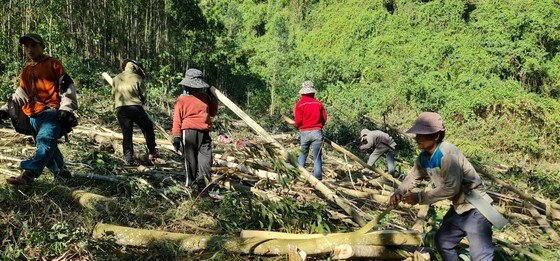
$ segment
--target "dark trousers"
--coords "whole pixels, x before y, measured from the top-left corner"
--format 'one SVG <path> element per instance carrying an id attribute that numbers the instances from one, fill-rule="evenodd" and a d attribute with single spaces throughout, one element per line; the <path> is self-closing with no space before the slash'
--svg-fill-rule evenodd
<path id="1" fill-rule="evenodd" d="M 116 109 L 116 114 L 123 136 L 122 147 L 123 145 L 123 153 L 127 162 L 134 162 L 133 137 L 133 123 L 136 123 L 140 127 L 145 139 L 150 154 L 156 154 L 156 149 L 154 126 L 152 121 L 142 106 L 136 105 L 130 106 L 121 106 Z"/>
<path id="2" fill-rule="evenodd" d="M 184 163 L 186 174 L 186 184 L 190 185 L 194 183 L 204 184 L 205 180 L 209 181 L 210 179 L 212 160 L 211 138 L 208 131 L 203 131 L 191 129 L 182 129 Z"/>
<path id="3" fill-rule="evenodd" d="M 459 242 L 466 236 L 469 241 L 469 248 L 472 261 L 492 261 L 494 253 L 492 241 L 492 225 L 477 209 L 473 209 L 460 215 L 456 213 L 452 206 L 444 217 L 441 226 L 436 234 L 435 240 L 437 249 L 444 261 L 450 261 L 459 260 L 458 257 Z"/>

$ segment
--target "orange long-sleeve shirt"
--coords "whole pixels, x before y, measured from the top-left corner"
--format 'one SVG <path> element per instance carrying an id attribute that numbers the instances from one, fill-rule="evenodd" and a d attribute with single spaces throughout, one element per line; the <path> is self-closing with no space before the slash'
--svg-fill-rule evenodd
<path id="1" fill-rule="evenodd" d="M 27 63 L 27 64 L 20 75 L 20 85 L 29 97 L 29 102 L 22 107 L 23 112 L 28 116 L 32 116 L 44 110 L 48 107 L 59 108 L 60 106 L 60 98 L 57 87 L 59 79 L 66 73 L 65 69 L 61 63 L 57 59 L 47 56 L 46 55 L 43 59 L 36 63 L 32 61 Z"/>
<path id="2" fill-rule="evenodd" d="M 218 108 L 218 101 L 211 101 L 209 95 L 203 92 L 195 92 L 188 95 L 181 94 L 177 100 L 174 109 L 172 135 L 175 136 L 180 136 L 183 129 L 207 130 L 211 130 L 211 117 L 213 117 L 217 114 Z"/>

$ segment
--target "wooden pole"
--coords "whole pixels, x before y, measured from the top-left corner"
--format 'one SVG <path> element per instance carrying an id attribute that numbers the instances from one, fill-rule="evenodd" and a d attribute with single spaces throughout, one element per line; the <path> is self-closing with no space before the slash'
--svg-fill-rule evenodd
<path id="1" fill-rule="evenodd" d="M 315 188 L 321 192 L 327 199 L 333 201 L 354 219 L 358 224 L 362 226 L 366 224 L 365 220 L 356 209 L 355 209 L 345 200 L 336 195 L 336 193 L 331 190 L 320 181 L 308 172 L 304 167 L 300 166 L 296 159 L 289 153 L 289 151 L 278 142 L 265 130 L 242 110 L 234 103 L 222 93 L 213 86 L 210 89 L 211 93 L 216 97 L 253 129 L 253 130 L 267 142 L 273 145 L 277 148 L 277 152 L 288 162 L 297 169 L 302 177 Z"/>

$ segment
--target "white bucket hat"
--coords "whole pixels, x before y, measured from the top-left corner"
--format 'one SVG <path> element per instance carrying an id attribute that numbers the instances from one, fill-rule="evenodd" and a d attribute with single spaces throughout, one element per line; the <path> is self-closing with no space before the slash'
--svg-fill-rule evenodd
<path id="1" fill-rule="evenodd" d="M 314 87 L 314 83 L 313 82 L 308 80 L 309 81 L 304 81 L 301 86 L 301 88 L 299 92 L 299 94 L 304 94 L 317 93 L 317 91 Z"/>

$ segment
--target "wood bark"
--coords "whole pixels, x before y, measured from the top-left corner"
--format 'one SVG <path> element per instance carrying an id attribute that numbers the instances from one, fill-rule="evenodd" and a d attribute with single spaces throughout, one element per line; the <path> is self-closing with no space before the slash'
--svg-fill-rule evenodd
<path id="1" fill-rule="evenodd" d="M 364 245 L 355 245 L 343 244 L 336 247 L 331 257 L 335 260 L 342 260 L 354 258 L 383 259 L 404 259 L 413 256 L 413 254 L 401 248 L 393 247 L 378 246 Z"/>

